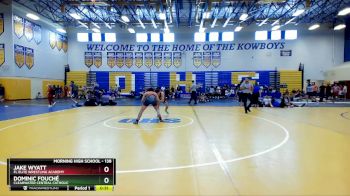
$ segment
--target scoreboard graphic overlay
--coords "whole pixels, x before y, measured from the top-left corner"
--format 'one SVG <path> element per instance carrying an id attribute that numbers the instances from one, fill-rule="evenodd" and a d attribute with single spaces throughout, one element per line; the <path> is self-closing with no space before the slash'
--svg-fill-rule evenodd
<path id="1" fill-rule="evenodd" d="M 111 158 L 57 158 L 53 159 L 7 159 L 7 169 L 8 173 L 7 178 L 7 183 L 11 191 L 113 191 L 116 183 L 116 160 Z"/>

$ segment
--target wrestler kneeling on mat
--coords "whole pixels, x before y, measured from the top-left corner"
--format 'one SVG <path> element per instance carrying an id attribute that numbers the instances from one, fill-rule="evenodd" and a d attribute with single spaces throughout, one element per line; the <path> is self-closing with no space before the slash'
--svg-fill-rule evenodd
<path id="1" fill-rule="evenodd" d="M 158 118 L 159 118 L 160 122 L 163 122 L 162 118 L 160 114 L 159 109 L 160 100 L 157 93 L 156 92 L 155 93 L 153 88 L 149 88 L 143 95 L 141 102 L 142 102 L 142 106 L 139 113 L 137 118 L 134 124 L 138 124 L 139 120 L 140 120 L 142 115 L 146 108 L 150 105 L 152 105 L 155 110 L 156 110 Z"/>

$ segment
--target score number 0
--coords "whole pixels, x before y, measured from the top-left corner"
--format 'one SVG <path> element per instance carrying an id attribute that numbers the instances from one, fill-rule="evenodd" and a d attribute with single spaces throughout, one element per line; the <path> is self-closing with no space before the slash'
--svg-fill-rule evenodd
<path id="1" fill-rule="evenodd" d="M 108 173 L 109 171 L 109 167 L 107 166 L 105 166 L 104 169 L 103 169 L 105 173 Z M 109 178 L 107 177 L 104 178 L 104 183 L 107 184 L 109 183 Z"/>

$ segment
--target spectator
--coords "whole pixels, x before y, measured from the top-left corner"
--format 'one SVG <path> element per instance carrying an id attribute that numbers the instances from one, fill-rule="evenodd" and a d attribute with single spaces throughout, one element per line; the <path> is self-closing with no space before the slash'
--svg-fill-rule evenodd
<path id="1" fill-rule="evenodd" d="M 347 98 L 347 86 L 345 83 L 343 87 L 344 100 L 348 99 Z"/>

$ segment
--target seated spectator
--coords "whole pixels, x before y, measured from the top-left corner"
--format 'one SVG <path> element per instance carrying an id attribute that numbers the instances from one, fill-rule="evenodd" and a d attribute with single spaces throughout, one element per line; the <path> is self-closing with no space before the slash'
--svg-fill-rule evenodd
<path id="1" fill-rule="evenodd" d="M 199 97 L 199 102 L 201 103 L 205 103 L 210 101 L 208 97 L 207 97 L 205 93 L 201 93 Z"/>
<path id="2" fill-rule="evenodd" d="M 40 92 L 38 92 L 36 96 L 36 99 L 41 99 L 42 97 Z"/>
<path id="3" fill-rule="evenodd" d="M 270 96 L 265 96 L 263 99 L 263 103 L 264 107 L 273 107 L 272 102 L 272 97 Z"/>

